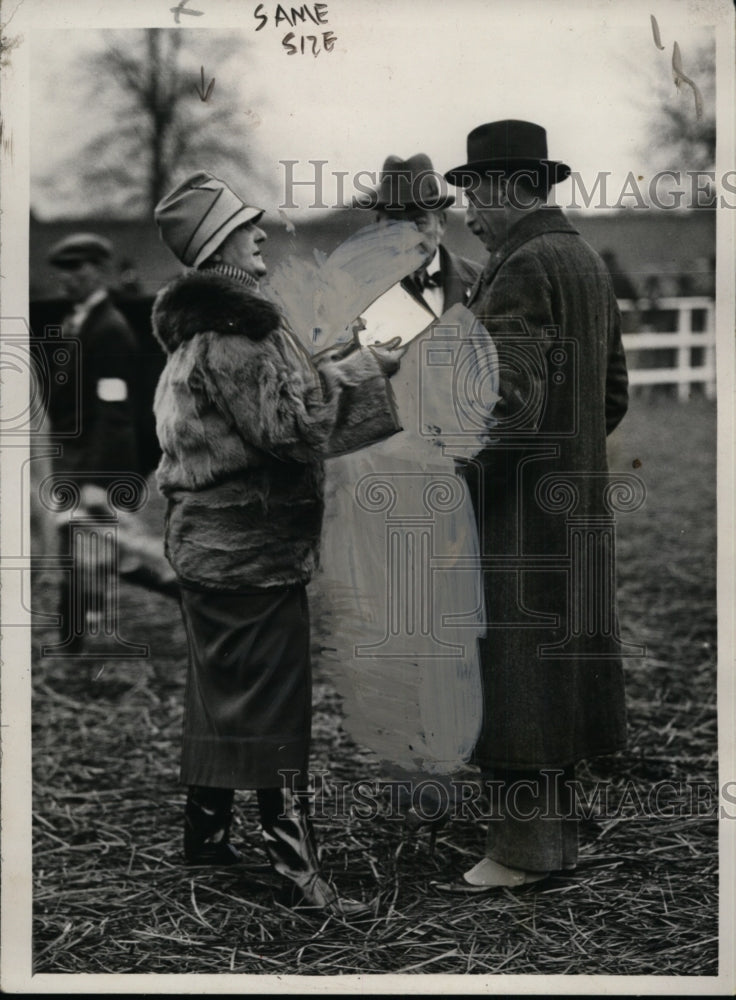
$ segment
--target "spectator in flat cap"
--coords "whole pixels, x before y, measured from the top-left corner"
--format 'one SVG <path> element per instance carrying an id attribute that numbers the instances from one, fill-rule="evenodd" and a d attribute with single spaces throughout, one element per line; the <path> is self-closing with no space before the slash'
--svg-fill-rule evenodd
<path id="1" fill-rule="evenodd" d="M 88 263 L 99 265 L 111 260 L 113 252 L 112 244 L 106 239 L 95 234 L 87 233 L 78 233 L 65 237 L 57 243 L 49 250 L 48 259 L 52 265 L 61 269 L 74 269 L 81 264 Z"/>
<path id="2" fill-rule="evenodd" d="M 442 242 L 446 226 L 446 211 L 455 201 L 454 195 L 450 194 L 444 178 L 434 170 L 431 159 L 425 153 L 417 153 L 406 160 L 394 155 L 388 156 L 384 163 L 377 189 L 355 199 L 354 206 L 375 210 L 377 221 L 412 222 L 422 234 L 423 238 L 420 248 L 425 253 L 425 262 L 415 273 L 403 279 L 400 285 L 438 317 L 453 305 L 466 302 L 481 270 L 479 265 L 450 251 Z"/>
<path id="3" fill-rule="evenodd" d="M 78 364 L 75 371 L 68 371 L 69 363 L 52 378 L 48 412 L 52 433 L 64 435 L 61 455 L 55 461 L 55 473 L 67 475 L 80 488 L 83 505 L 89 510 L 105 508 L 106 490 L 114 479 L 120 480 L 138 469 L 137 448 L 133 400 L 138 352 L 137 338 L 122 315 L 112 303 L 108 293 L 108 268 L 114 251 L 109 240 L 92 233 L 76 233 L 62 239 L 49 250 L 48 259 L 72 308 L 62 321 L 62 336 L 79 341 Z M 61 587 L 59 610 L 65 642 L 60 649 L 72 654 L 82 651 L 85 629 L 94 624 L 100 592 L 89 592 L 89 588 L 109 588 L 110 580 L 94 582 L 98 574 L 83 573 L 81 565 L 76 565 Z M 74 603 L 76 594 L 83 599 L 83 606 Z M 70 541 L 64 538 L 62 553 Z"/>

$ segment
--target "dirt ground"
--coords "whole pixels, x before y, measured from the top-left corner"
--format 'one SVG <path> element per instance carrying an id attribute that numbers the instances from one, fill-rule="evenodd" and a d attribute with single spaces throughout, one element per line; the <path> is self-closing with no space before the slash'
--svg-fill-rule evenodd
<path id="1" fill-rule="evenodd" d="M 184 868 L 180 857 L 183 795 L 176 779 L 187 651 L 177 605 L 170 599 L 122 584 L 120 635 L 149 649 L 141 658 L 93 661 L 40 658 L 39 648 L 52 634 L 40 628 L 33 638 L 34 875 L 35 971 L 61 973 L 247 973 L 327 975 L 373 973 L 716 975 L 718 964 L 718 896 L 715 553 L 715 405 L 697 396 L 684 405 L 663 397 L 636 399 L 610 446 L 614 468 L 638 471 L 648 490 L 644 509 L 618 518 L 619 608 L 623 638 L 647 645 L 647 657 L 626 661 L 630 745 L 624 753 L 582 765 L 578 778 L 592 797 L 596 781 L 605 783 L 611 795 L 605 816 L 594 808 L 581 822 L 581 858 L 576 872 L 512 892 L 450 902 L 429 885 L 434 876 L 460 873 L 483 852 L 484 828 L 458 816 L 441 829 L 432 852 L 427 830 L 411 835 L 383 808 L 369 820 L 337 809 L 339 784 L 379 776 L 379 765 L 370 752 L 355 746 L 340 727 L 340 702 L 320 664 L 320 627 L 315 628 L 316 673 L 313 768 L 328 772 L 323 813 L 316 821 L 325 865 L 346 893 L 377 902 L 376 919 L 352 926 L 334 918 L 315 920 L 276 904 L 257 829 L 254 801 L 240 792 L 234 837 L 246 854 L 243 868 L 219 871 Z M 39 584 L 35 594 L 40 603 L 50 598 Z M 152 507 L 147 516 L 155 523 L 161 511 Z"/>

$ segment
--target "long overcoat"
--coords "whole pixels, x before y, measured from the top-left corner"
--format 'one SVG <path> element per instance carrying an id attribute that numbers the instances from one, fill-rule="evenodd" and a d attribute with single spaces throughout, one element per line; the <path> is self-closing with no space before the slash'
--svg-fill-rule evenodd
<path id="1" fill-rule="evenodd" d="M 626 737 L 624 690 L 613 579 L 611 480 L 607 472 L 606 435 L 619 423 L 627 409 L 627 377 L 618 309 L 605 264 L 557 208 L 542 208 L 519 220 L 492 252 L 468 304 L 490 332 L 499 351 L 500 392 L 492 443 L 463 468 L 475 506 L 484 565 L 484 587 L 488 628 L 483 644 L 484 725 L 474 756 L 483 769 L 558 766 L 623 747 Z"/>

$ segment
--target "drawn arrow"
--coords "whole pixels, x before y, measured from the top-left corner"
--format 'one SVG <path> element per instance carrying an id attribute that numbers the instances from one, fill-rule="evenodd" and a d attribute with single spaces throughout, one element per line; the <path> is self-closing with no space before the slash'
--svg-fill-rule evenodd
<path id="1" fill-rule="evenodd" d="M 211 80 L 205 92 L 205 80 L 203 67 L 201 67 L 201 89 L 197 86 L 195 86 L 196 91 L 203 102 L 207 101 L 211 94 L 215 84 L 215 77 Z"/>
<path id="2" fill-rule="evenodd" d="M 664 50 L 665 46 L 661 42 L 661 38 L 658 24 L 655 15 L 650 15 L 651 24 L 653 33 L 654 40 L 656 47 L 660 50 Z"/>
<path id="3" fill-rule="evenodd" d="M 175 22 L 180 25 L 179 15 L 182 13 L 197 16 L 202 16 L 204 12 L 189 9 L 185 9 L 184 4 L 188 2 L 188 0 L 180 0 L 179 6 L 170 8 L 170 11 L 174 14 Z"/>
<path id="4" fill-rule="evenodd" d="M 682 83 L 688 84 L 693 90 L 695 102 L 696 119 L 699 121 L 703 118 L 703 99 L 702 94 L 696 83 L 688 76 L 684 73 L 679 45 L 675 41 L 673 49 L 672 66 L 674 81 L 677 88 L 680 89 Z"/>

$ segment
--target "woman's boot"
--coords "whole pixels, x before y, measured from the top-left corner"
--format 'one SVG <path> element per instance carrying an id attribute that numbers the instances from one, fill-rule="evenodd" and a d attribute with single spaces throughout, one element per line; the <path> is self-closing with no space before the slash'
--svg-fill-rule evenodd
<path id="1" fill-rule="evenodd" d="M 325 911 L 344 918 L 357 918 L 372 915 L 372 909 L 364 903 L 339 896 L 333 885 L 322 875 L 317 855 L 313 828 L 309 814 L 308 794 L 304 791 L 295 793 L 281 788 L 265 788 L 257 791 L 265 847 L 270 863 L 297 891 L 296 903 Z"/>
<path id="2" fill-rule="evenodd" d="M 240 854 L 229 841 L 228 837 L 233 815 L 232 810 L 234 792 L 230 789 L 190 786 L 188 793 L 185 810 L 184 853 L 187 864 L 208 865 L 231 865 L 239 863 L 242 859 Z"/>

